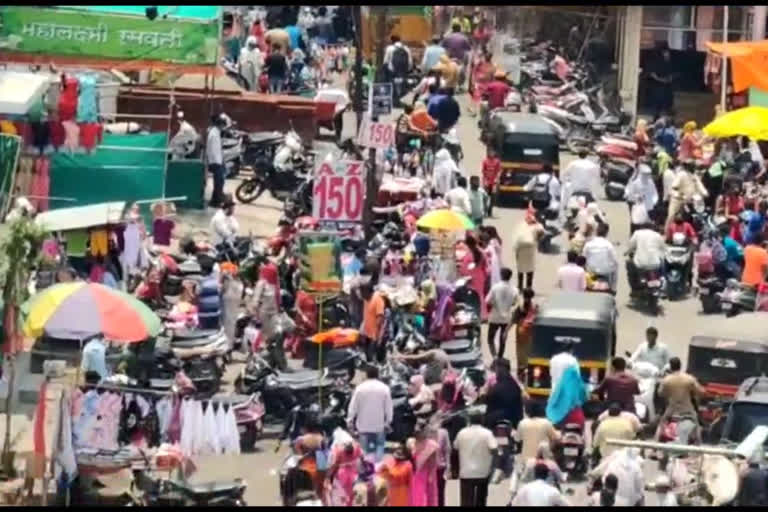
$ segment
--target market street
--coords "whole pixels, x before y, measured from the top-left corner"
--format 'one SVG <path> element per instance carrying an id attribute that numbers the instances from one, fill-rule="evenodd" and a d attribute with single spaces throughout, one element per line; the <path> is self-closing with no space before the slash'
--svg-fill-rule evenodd
<path id="1" fill-rule="evenodd" d="M 687 359 L 689 341 L 692 336 L 709 333 L 714 328 L 736 332 L 754 331 L 759 327 L 755 315 L 743 315 L 727 320 L 721 315 L 708 317 L 700 314 L 700 301 L 693 296 L 678 302 L 664 301 L 662 313 L 656 318 L 628 307 L 628 286 L 622 261 L 617 297 L 617 304 L 619 309 L 617 354 L 633 351 L 643 339 L 645 329 L 652 324 L 660 330 L 660 341 L 668 345 L 672 355 L 680 357 L 684 364 Z M 258 442 L 256 453 L 235 457 L 217 457 L 199 460 L 199 472 L 193 477 L 194 481 L 209 481 L 217 479 L 242 477 L 247 480 L 246 502 L 250 505 L 279 505 L 279 484 L 277 472 L 282 461 L 288 454 L 288 447 L 284 445 L 279 453 L 275 453 L 276 439 L 271 437 Z M 244 232 L 252 231 L 255 235 L 266 236 L 272 235 L 280 215 L 279 203 L 271 198 L 263 197 L 253 205 L 237 205 L 236 212 Z M 485 154 L 485 147 L 478 140 L 479 133 L 475 118 L 466 114 L 467 96 L 458 98 L 463 108 L 458 130 L 464 153 L 462 168 L 471 174 L 478 174 Z M 494 208 L 494 218 L 486 222 L 496 227 L 503 241 L 504 260 L 502 264 L 515 269 L 515 262 L 511 239 L 515 227 L 523 218 L 524 209 Z M 600 204 L 606 213 L 611 229 L 608 238 L 616 244 L 618 253 L 622 259 L 629 238 L 628 210 L 625 203 L 601 200 Z M 538 254 L 534 282 L 537 300 L 542 301 L 554 291 L 556 271 L 565 260 L 565 252 L 558 254 Z M 488 505 L 506 505 L 509 499 L 508 480 L 490 488 Z M 447 503 L 458 506 L 458 482 L 450 481 L 447 487 Z M 577 492 L 572 498 L 575 504 L 585 503 L 585 484 L 573 486 Z M 354 134 L 355 119 L 353 114 L 347 114 L 345 121 L 345 136 Z M 650 482 L 657 474 L 655 462 L 647 461 L 646 476 Z M 512 334 L 506 348 L 506 357 L 515 363 L 514 346 Z M 573 157 L 570 153 L 561 152 L 561 168 L 565 168 Z M 227 385 L 232 383 L 240 364 L 231 366 Z M 491 360 L 483 336 L 483 344 L 486 361 Z M 228 182 L 227 191 L 234 190 L 235 182 Z M 328 143 L 318 142 L 318 148 L 329 147 Z M 653 504 L 654 497 L 649 497 L 648 504 Z M 555 242 L 563 244 L 563 236 Z"/>

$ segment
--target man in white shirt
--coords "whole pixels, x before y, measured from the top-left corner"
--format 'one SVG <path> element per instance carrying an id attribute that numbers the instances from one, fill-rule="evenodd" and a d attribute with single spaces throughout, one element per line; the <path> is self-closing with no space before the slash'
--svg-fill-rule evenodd
<path id="1" fill-rule="evenodd" d="M 637 288 L 638 280 L 638 272 L 645 270 L 650 270 L 661 269 L 663 264 L 666 244 L 664 239 L 661 234 L 656 231 L 653 224 L 647 224 L 638 228 L 631 237 L 628 244 L 628 252 L 633 255 L 632 259 L 627 262 L 627 274 L 631 292 Z"/>
<path id="2" fill-rule="evenodd" d="M 588 153 L 585 149 L 578 152 L 578 158 L 569 164 L 565 170 L 565 174 L 570 182 L 570 195 L 577 193 L 585 193 L 591 195 L 587 202 L 590 202 L 596 198 L 596 192 L 599 188 L 600 182 L 600 168 L 598 164 L 588 158 Z"/>
<path id="3" fill-rule="evenodd" d="M 593 274 L 607 277 L 612 291 L 616 290 L 618 264 L 618 259 L 615 248 L 611 242 L 606 237 L 609 230 L 608 224 L 598 224 L 596 236 L 590 240 L 584 245 L 583 254 L 586 259 L 586 269 Z"/>
<path id="4" fill-rule="evenodd" d="M 209 129 L 206 141 L 206 155 L 208 170 L 213 180 L 213 190 L 210 203 L 211 207 L 218 208 L 223 199 L 225 176 L 225 170 L 223 164 L 223 151 L 221 137 L 221 130 L 226 122 L 219 116 L 212 117 L 212 125 Z"/>
<path id="5" fill-rule="evenodd" d="M 616 494 L 617 503 L 622 503 L 628 506 L 641 506 L 644 499 L 644 491 L 645 485 L 642 458 L 638 455 L 639 450 L 635 448 L 621 448 L 614 452 L 608 457 L 604 458 L 603 462 L 593 471 L 598 474 L 605 475 L 614 474 L 618 480 L 618 486 Z"/>
<path id="6" fill-rule="evenodd" d="M 460 493 L 460 503 L 462 507 L 486 507 L 489 480 L 493 467 L 494 456 L 498 446 L 493 433 L 482 425 L 483 421 L 483 415 L 477 412 L 472 412 L 469 417 L 470 425 L 460 430 L 454 442 L 454 448 L 458 451 L 459 463 Z"/>
<path id="7" fill-rule="evenodd" d="M 574 251 L 567 252 L 567 263 L 558 269 L 557 276 L 557 287 L 563 291 L 578 292 L 582 292 L 586 290 L 586 272 L 582 267 L 577 264 L 578 260 L 578 254 Z"/>
<path id="8" fill-rule="evenodd" d="M 217 246 L 221 244 L 228 243 L 234 244 L 239 232 L 239 224 L 234 215 L 234 210 L 235 204 L 231 197 L 225 197 L 221 206 L 214 215 L 211 220 L 209 228 L 213 245 Z"/>
<path id="9" fill-rule="evenodd" d="M 563 351 L 557 354 L 550 359 L 550 365 L 551 391 L 554 392 L 562 377 L 568 367 L 573 366 L 580 372 L 579 362 L 572 352 L 574 346 L 572 342 L 568 341 L 564 343 Z"/>
<path id="10" fill-rule="evenodd" d="M 524 187 L 524 191 L 529 193 L 534 207 L 537 209 L 546 209 L 558 212 L 559 208 L 561 195 L 561 185 L 559 180 L 554 174 L 552 167 L 548 164 L 544 166 L 543 171 L 532 178 L 529 181 Z"/>
<path id="11" fill-rule="evenodd" d="M 396 47 L 397 48 L 403 48 L 408 54 L 409 69 L 411 68 L 412 60 L 410 49 L 401 42 L 400 37 L 396 35 L 392 35 L 390 39 L 391 43 L 386 47 L 383 62 L 390 73 L 394 76 L 397 70 L 393 69 L 392 58 Z"/>
<path id="12" fill-rule="evenodd" d="M 375 461 L 380 461 L 384 455 L 386 430 L 390 427 L 393 415 L 393 405 L 389 387 L 378 379 L 379 373 L 377 366 L 369 365 L 366 369 L 367 379 L 356 387 L 351 398 L 348 410 L 347 421 L 351 428 L 354 426 L 360 436 L 360 444 L 366 454 L 375 454 Z"/>
<path id="13" fill-rule="evenodd" d="M 486 303 L 489 305 L 490 311 L 488 318 L 488 344 L 490 353 L 494 359 L 498 353 L 499 357 L 504 357 L 506 340 L 508 329 L 511 324 L 513 319 L 513 315 L 518 303 L 519 295 L 517 288 L 512 284 L 511 279 L 513 274 L 511 269 L 505 267 L 500 270 L 501 281 L 492 286 L 486 298 Z M 495 339 L 498 332 L 500 339 L 498 352 L 496 349 Z"/>
<path id="14" fill-rule="evenodd" d="M 539 463 L 534 468 L 534 474 L 535 480 L 522 486 L 513 499 L 511 505 L 512 506 L 530 507 L 535 506 L 547 507 L 552 506 L 569 506 L 569 503 L 565 499 L 557 488 L 547 482 L 549 474 L 549 469 L 545 463 Z"/>
<path id="15" fill-rule="evenodd" d="M 471 203 L 469 193 L 467 189 L 467 181 L 465 177 L 460 176 L 457 181 L 457 186 L 452 189 L 446 194 L 445 199 L 454 211 L 465 214 L 467 217 L 471 217 Z"/>
<path id="16" fill-rule="evenodd" d="M 633 364 L 637 362 L 646 362 L 652 364 L 658 368 L 662 373 L 669 363 L 670 357 L 669 351 L 666 345 L 657 341 L 658 337 L 658 331 L 655 327 L 651 326 L 646 329 L 646 342 L 641 343 L 631 357 L 629 361 Z"/>

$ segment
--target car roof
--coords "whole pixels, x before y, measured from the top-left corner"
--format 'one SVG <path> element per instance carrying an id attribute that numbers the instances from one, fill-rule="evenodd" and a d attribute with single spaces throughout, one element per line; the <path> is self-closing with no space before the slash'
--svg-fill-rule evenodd
<path id="1" fill-rule="evenodd" d="M 734 337 L 716 336 L 693 336 L 688 347 L 696 347 L 712 349 L 754 353 L 768 353 L 768 342 L 764 342 L 753 340 L 738 339 Z"/>
<path id="2" fill-rule="evenodd" d="M 559 292 L 550 296 L 542 305 L 537 316 L 537 320 L 545 320 L 561 319 L 565 320 L 607 323 L 611 322 L 615 315 L 615 300 L 612 295 L 605 293 L 583 292 Z"/>
<path id="3" fill-rule="evenodd" d="M 525 134 L 533 134 L 557 136 L 556 129 L 541 116 L 536 114 L 502 111 L 493 114 L 493 119 L 504 125 L 506 129 L 510 132 Z"/>
<path id="4" fill-rule="evenodd" d="M 735 402 L 746 402 L 768 404 L 768 377 L 760 376 L 762 377 L 751 377 L 745 380 L 739 387 L 735 395 Z"/>

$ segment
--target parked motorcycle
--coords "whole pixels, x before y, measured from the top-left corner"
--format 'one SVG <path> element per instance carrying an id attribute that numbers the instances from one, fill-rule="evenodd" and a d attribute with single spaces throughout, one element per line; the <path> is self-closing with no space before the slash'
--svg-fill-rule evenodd
<path id="1" fill-rule="evenodd" d="M 285 141 L 276 152 L 273 161 L 261 160 L 254 169 L 254 174 L 240 184 L 234 194 L 241 203 L 248 204 L 256 200 L 267 190 L 276 199 L 284 201 L 306 181 L 314 166 L 314 155 L 304 151 L 301 139 L 295 131 L 291 130 L 285 137 Z"/>

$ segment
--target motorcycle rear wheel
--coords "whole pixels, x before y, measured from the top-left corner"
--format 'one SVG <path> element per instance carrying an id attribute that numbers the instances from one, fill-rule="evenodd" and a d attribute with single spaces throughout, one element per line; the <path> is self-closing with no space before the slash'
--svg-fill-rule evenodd
<path id="1" fill-rule="evenodd" d="M 236 199 L 244 204 L 249 204 L 258 199 L 263 193 L 266 188 L 264 182 L 251 179 L 242 182 L 237 188 L 235 192 Z"/>

